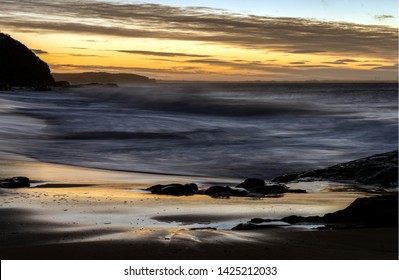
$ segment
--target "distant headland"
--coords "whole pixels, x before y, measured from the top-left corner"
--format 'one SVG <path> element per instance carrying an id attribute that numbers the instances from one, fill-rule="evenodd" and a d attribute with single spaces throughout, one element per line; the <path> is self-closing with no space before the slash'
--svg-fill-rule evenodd
<path id="1" fill-rule="evenodd" d="M 97 72 L 75 73 L 60 73 L 52 74 L 47 63 L 43 61 L 32 51 L 26 46 L 20 42 L 14 39 L 9 34 L 0 33 L 0 90 L 10 90 L 14 87 L 25 87 L 37 90 L 48 90 L 52 87 L 67 87 L 71 84 L 77 84 L 81 85 L 90 84 L 111 85 L 116 86 L 117 83 L 123 84 L 132 83 L 154 83 L 156 80 L 143 76 L 126 73 L 111 73 Z"/>
<path id="2" fill-rule="evenodd" d="M 112 84 L 119 84 L 142 83 L 154 83 L 156 79 L 151 79 L 145 76 L 127 73 L 117 73 L 95 72 L 86 72 L 82 73 L 53 73 L 53 77 L 58 81 L 67 81 L 73 84 L 86 84 L 91 83 Z"/>

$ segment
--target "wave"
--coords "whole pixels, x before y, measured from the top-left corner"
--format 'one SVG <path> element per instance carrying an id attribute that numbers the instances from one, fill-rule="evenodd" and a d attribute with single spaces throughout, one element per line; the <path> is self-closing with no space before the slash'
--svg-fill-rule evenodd
<path id="1" fill-rule="evenodd" d="M 110 140 L 141 139 L 149 139 L 147 140 L 156 139 L 167 139 L 171 140 L 186 139 L 186 136 L 174 133 L 161 133 L 139 132 L 133 132 L 111 131 L 84 131 L 86 132 L 75 133 L 71 133 L 63 135 L 59 135 L 55 138 L 66 140 L 94 140 L 99 139 Z"/>
<path id="2" fill-rule="evenodd" d="M 156 84 L 114 88 L 79 88 L 41 93 L 18 91 L 10 93 L 0 93 L 0 151 L 17 152 L 45 161 L 108 169 L 167 173 L 174 174 L 187 174 L 235 177 L 272 177 L 283 173 L 323 167 L 337 163 L 397 148 L 398 137 L 397 132 L 397 85 L 293 85 L 211 84 Z"/>
<path id="3" fill-rule="evenodd" d="M 100 102 L 114 102 L 123 107 L 154 111 L 158 111 L 196 115 L 239 117 L 269 116 L 280 115 L 315 115 L 327 112 L 324 107 L 313 100 L 306 100 L 299 95 L 295 96 L 284 96 L 279 92 L 265 91 L 261 88 L 255 86 L 252 90 L 255 92 L 247 92 L 245 87 L 241 91 L 229 92 L 225 90 L 217 90 L 211 87 L 208 88 L 203 85 L 198 88 L 192 85 L 180 85 L 176 86 L 164 85 L 150 85 L 146 86 L 140 86 L 110 89 L 94 88 L 87 88 L 77 89 L 76 92 L 81 95 L 95 98 Z"/>

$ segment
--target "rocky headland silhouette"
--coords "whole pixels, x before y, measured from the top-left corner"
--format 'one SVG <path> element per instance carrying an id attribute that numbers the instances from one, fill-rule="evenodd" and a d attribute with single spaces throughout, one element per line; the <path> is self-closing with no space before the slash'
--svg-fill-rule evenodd
<path id="1" fill-rule="evenodd" d="M 49 66 L 32 52 L 28 47 L 4 33 L 0 33 L 0 89 L 4 90 L 11 89 L 11 87 L 29 87 L 37 89 L 45 89 L 50 86 L 54 85 L 54 79 L 51 74 Z"/>
<path id="2" fill-rule="evenodd" d="M 88 72 L 80 73 L 51 73 L 50 69 L 47 63 L 40 59 L 35 53 L 22 43 L 14 39 L 9 34 L 0 33 L 0 90 L 10 90 L 15 87 L 25 87 L 37 90 L 48 90 L 54 87 L 69 88 L 71 83 L 75 86 L 101 86 L 114 87 L 118 84 L 141 83 L 154 83 L 156 79 L 151 79 L 147 77 L 139 75 L 127 73 Z"/>

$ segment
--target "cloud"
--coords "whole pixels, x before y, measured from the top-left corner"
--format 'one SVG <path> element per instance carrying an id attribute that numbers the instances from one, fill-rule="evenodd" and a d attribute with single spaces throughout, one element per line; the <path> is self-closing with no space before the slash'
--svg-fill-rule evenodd
<path id="1" fill-rule="evenodd" d="M 108 57 L 106 56 L 100 55 L 84 54 L 69 53 L 64 55 L 79 57 Z"/>
<path id="2" fill-rule="evenodd" d="M 375 70 L 389 70 L 387 71 L 395 70 L 397 71 L 398 70 L 398 66 L 399 64 L 393 64 L 395 65 L 387 66 L 381 66 L 373 68 Z"/>
<path id="3" fill-rule="evenodd" d="M 114 66 L 94 65 L 66 64 L 51 64 L 50 66 L 54 73 L 54 70 L 57 71 L 71 70 L 79 72 L 86 71 L 105 71 L 114 73 L 118 72 L 131 73 L 140 73 L 145 74 L 143 73 L 158 74 L 191 74 L 194 69 L 192 66 L 190 69 L 178 68 L 174 68 L 176 67 L 162 69 L 160 68 L 133 67 Z"/>
<path id="4" fill-rule="evenodd" d="M 198 63 L 211 65 L 228 66 L 237 66 L 242 65 L 242 63 L 238 63 L 229 61 L 225 61 L 217 59 L 195 59 L 191 60 L 187 60 L 184 62 L 194 63 Z"/>
<path id="5" fill-rule="evenodd" d="M 132 50 L 117 50 L 117 52 L 127 53 L 144 55 L 153 56 L 172 57 L 209 57 L 208 55 L 188 54 L 188 53 L 168 52 L 156 52 L 152 51 Z"/>
<path id="6" fill-rule="evenodd" d="M 30 49 L 33 53 L 38 54 L 48 54 L 48 52 L 40 49 Z"/>
<path id="7" fill-rule="evenodd" d="M 273 64 L 268 64 L 262 63 L 258 61 L 250 61 L 240 60 L 237 62 L 236 60 L 232 61 L 228 61 L 216 59 L 196 59 L 194 60 L 187 60 L 184 62 L 193 63 L 197 63 L 210 65 L 215 66 L 224 66 L 228 67 L 232 69 L 244 71 L 262 71 L 266 73 L 275 72 L 281 73 L 286 72 L 288 73 L 298 71 L 299 68 L 303 69 L 310 68 L 329 68 L 330 66 L 319 64 L 307 65 L 303 64 L 306 62 L 299 62 L 301 63 L 294 62 L 292 66 L 285 66 Z"/>
<path id="8" fill-rule="evenodd" d="M 205 9 L 200 7 L 191 7 L 185 8 L 154 4 L 132 3 L 111 3 L 89 0 L 85 1 L 59 0 L 48 1 L 42 0 L 33 1 L 27 0 L 1 0 L 0 7 L 2 14 L 0 18 L 0 27 L 5 27 L 9 30 L 36 32 L 63 32 L 127 37 L 136 38 L 150 38 L 214 43 L 244 48 L 300 54 L 311 54 L 324 53 L 366 56 L 385 58 L 396 58 L 398 41 L 396 27 L 364 25 L 351 23 L 322 21 L 299 18 L 288 18 L 235 14 L 222 10 Z"/>
<path id="9" fill-rule="evenodd" d="M 384 15 L 374 15 L 374 18 L 380 21 L 382 21 L 386 19 L 389 19 L 394 18 L 396 17 L 392 15 L 388 15 L 382 14 Z"/>
<path id="10" fill-rule="evenodd" d="M 367 64 L 360 64 L 357 66 L 370 66 L 368 67 L 375 66 L 373 67 L 378 66 L 383 66 L 380 64 L 375 64 L 369 63 Z"/>
<path id="11" fill-rule="evenodd" d="M 66 48 L 74 49 L 85 50 L 90 48 L 82 47 L 68 47 Z"/>
<path id="12" fill-rule="evenodd" d="M 306 54 L 321 53 L 326 52 L 326 50 L 318 50 L 308 49 L 304 49 L 302 50 L 298 50 L 290 51 L 290 53 L 299 54 Z"/>
<path id="13" fill-rule="evenodd" d="M 358 60 L 352 59 L 341 59 L 337 60 L 328 62 L 324 62 L 322 63 L 331 64 L 345 64 L 353 62 L 359 62 Z"/>
<path id="14" fill-rule="evenodd" d="M 291 62 L 288 64 L 298 65 L 302 65 L 307 63 L 302 61 L 301 61 L 297 61 L 295 62 Z"/>
<path id="15" fill-rule="evenodd" d="M 339 59 L 341 60 L 336 60 L 336 61 L 348 63 L 349 62 L 360 62 L 358 60 L 352 59 Z"/>

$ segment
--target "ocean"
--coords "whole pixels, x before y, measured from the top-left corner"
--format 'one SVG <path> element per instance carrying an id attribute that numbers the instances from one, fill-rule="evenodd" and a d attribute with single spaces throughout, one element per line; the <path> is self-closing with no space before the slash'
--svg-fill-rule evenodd
<path id="1" fill-rule="evenodd" d="M 325 167 L 338 163 L 397 149 L 398 143 L 398 85 L 386 83 L 309 84 L 305 83 L 270 84 L 250 83 L 161 83 L 114 87 L 87 87 L 63 89 L 44 92 L 35 92 L 24 89 L 5 92 L 0 91 L 0 152 L 23 155 L 40 161 L 103 169 L 181 175 L 204 176 L 218 178 L 240 178 L 255 177 L 269 179 L 279 175 L 311 169 Z"/>

